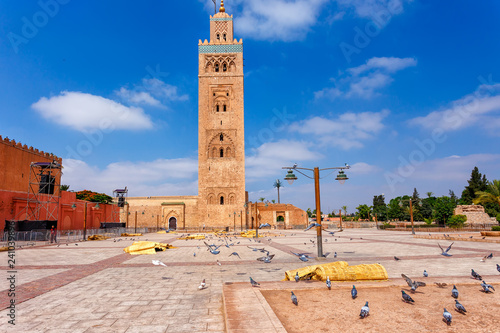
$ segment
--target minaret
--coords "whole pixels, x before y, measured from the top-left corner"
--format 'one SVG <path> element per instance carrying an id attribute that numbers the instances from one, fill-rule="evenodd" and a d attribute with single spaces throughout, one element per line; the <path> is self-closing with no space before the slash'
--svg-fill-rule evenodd
<path id="1" fill-rule="evenodd" d="M 199 225 L 223 227 L 228 226 L 232 228 L 236 216 L 236 224 L 239 228 L 242 217 L 238 217 L 241 211 L 245 212 L 245 160 L 244 137 L 244 85 L 243 62 L 243 42 L 233 39 L 233 17 L 226 13 L 222 0 L 219 12 L 210 17 L 210 41 L 199 42 L 199 176 L 198 207 Z"/>

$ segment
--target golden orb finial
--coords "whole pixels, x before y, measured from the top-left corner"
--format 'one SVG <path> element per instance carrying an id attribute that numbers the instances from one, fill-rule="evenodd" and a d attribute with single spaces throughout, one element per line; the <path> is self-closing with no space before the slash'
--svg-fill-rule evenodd
<path id="1" fill-rule="evenodd" d="M 224 1 L 222 0 L 221 0 L 221 4 L 219 12 L 220 12 L 224 13 L 225 11 L 224 5 Z"/>

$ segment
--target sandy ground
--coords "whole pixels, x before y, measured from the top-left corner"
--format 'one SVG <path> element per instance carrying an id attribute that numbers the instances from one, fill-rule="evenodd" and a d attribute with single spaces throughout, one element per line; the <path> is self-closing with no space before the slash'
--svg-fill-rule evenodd
<path id="1" fill-rule="evenodd" d="M 459 302 L 468 310 L 465 315 L 458 313 L 455 309 L 455 299 L 451 297 L 451 284 L 444 288 L 439 288 L 434 285 L 419 288 L 416 293 L 411 294 L 416 303 L 408 304 L 403 302 L 401 296 L 401 289 L 410 294 L 408 287 L 394 286 L 365 286 L 359 283 L 355 286 L 358 290 L 358 297 L 354 301 L 350 295 L 350 287 L 344 286 L 332 286 L 332 291 L 326 288 L 294 291 L 298 299 L 298 306 L 293 305 L 290 298 L 290 290 L 262 290 L 262 293 L 288 332 L 292 333 L 317 332 L 481 332 L 500 332 L 500 284 L 493 284 L 497 292 L 486 294 L 482 292 L 478 281 L 477 285 L 456 285 L 459 292 Z M 442 320 L 443 308 L 447 308 L 453 317 L 451 326 L 447 326 Z M 368 300 L 371 315 L 364 319 L 360 319 L 359 315 L 361 308 Z M 316 282 L 319 288 L 325 285 L 321 282 Z"/>

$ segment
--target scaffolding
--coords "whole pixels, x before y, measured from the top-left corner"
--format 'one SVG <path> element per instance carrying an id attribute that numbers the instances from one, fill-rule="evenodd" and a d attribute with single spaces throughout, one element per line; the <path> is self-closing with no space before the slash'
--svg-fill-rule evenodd
<path id="1" fill-rule="evenodd" d="M 29 187 L 26 205 L 26 209 L 20 212 L 16 219 L 21 220 L 32 221 L 39 221 L 43 220 L 50 221 L 57 221 L 59 213 L 59 202 L 60 184 L 62 165 L 55 161 L 50 162 L 33 162 L 30 164 Z"/>

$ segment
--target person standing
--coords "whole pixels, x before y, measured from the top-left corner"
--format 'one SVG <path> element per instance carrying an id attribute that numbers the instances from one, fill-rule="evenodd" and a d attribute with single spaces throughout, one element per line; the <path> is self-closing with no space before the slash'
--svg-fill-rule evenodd
<path id="1" fill-rule="evenodd" d="M 56 235 L 56 230 L 55 226 L 52 226 L 50 233 L 50 243 L 52 243 L 57 242 Z"/>

